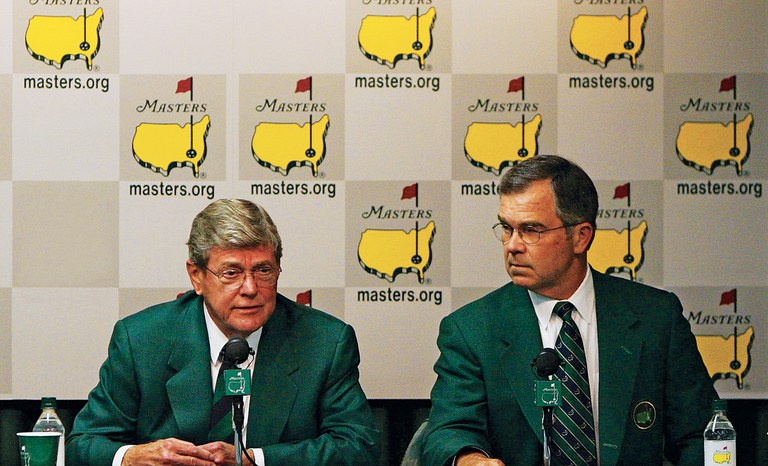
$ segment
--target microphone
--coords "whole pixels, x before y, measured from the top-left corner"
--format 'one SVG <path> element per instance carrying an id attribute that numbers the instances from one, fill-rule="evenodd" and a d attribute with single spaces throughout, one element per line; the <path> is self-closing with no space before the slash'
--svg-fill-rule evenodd
<path id="1" fill-rule="evenodd" d="M 543 451 L 543 465 L 550 466 L 551 462 L 551 435 L 553 411 L 554 407 L 563 405 L 560 395 L 562 387 L 561 381 L 557 379 L 551 379 L 563 362 L 558 353 L 552 348 L 544 348 L 531 362 L 532 371 L 534 371 L 539 379 L 535 381 L 534 389 L 536 406 L 543 408 L 542 419 L 542 427 L 544 440 Z"/>
<path id="2" fill-rule="evenodd" d="M 531 366 L 535 368 L 536 374 L 539 377 L 544 378 L 555 374 L 555 373 L 563 361 L 553 348 L 544 348 L 532 361 Z"/>
<path id="3" fill-rule="evenodd" d="M 238 365 L 246 361 L 250 355 L 256 354 L 244 338 L 236 336 L 229 339 L 222 349 L 219 355 L 224 370 L 225 394 L 232 399 L 233 418 L 235 441 L 235 457 L 237 466 L 242 466 L 242 454 L 244 446 L 242 444 L 242 431 L 244 423 L 244 410 L 243 395 L 251 395 L 251 380 L 250 369 L 239 369 Z"/>
<path id="4" fill-rule="evenodd" d="M 228 365 L 230 367 L 234 367 L 247 360 L 248 356 L 255 354 L 255 352 L 244 338 L 236 336 L 229 339 L 220 352 L 219 357 L 223 363 Z"/>

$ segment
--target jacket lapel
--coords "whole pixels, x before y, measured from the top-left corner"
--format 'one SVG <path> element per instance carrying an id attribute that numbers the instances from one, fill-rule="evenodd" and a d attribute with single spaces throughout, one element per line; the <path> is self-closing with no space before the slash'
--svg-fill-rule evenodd
<path id="1" fill-rule="evenodd" d="M 272 445 L 279 442 L 298 392 L 298 387 L 290 376 L 300 367 L 294 349 L 302 344 L 294 335 L 290 323 L 291 315 L 288 300 L 279 295 L 276 309 L 265 326 L 260 340 L 255 362 L 249 413 L 247 443 L 254 446 Z M 263 390 L 270 387 L 278 389 L 267 391 Z"/>
<path id="2" fill-rule="evenodd" d="M 213 395 L 210 368 L 210 354 L 207 334 L 203 312 L 203 302 L 201 297 L 184 300 L 180 305 L 185 306 L 179 321 L 181 325 L 177 332 L 178 336 L 171 351 L 168 362 L 169 367 L 176 373 L 169 378 L 166 385 L 169 401 L 182 438 L 189 438 L 198 444 L 207 443 L 208 426 Z"/>
<path id="3" fill-rule="evenodd" d="M 610 280 L 618 280 L 593 271 L 597 315 L 600 376 L 599 385 L 599 425 L 601 449 L 601 465 L 613 465 L 617 462 L 630 412 L 634 387 L 644 339 L 639 333 L 631 331 L 637 320 L 628 303 L 630 298 L 612 285 Z"/>
<path id="4" fill-rule="evenodd" d="M 501 299 L 490 313 L 496 320 L 493 326 L 503 347 L 499 356 L 500 367 L 504 374 L 527 421 L 539 439 L 543 442 L 543 435 L 541 427 L 542 410 L 534 404 L 534 387 L 536 378 L 531 370 L 531 361 L 539 353 L 542 348 L 541 338 L 535 313 L 529 297 L 525 290 L 509 283 L 506 287 L 507 292 L 500 294 Z"/>

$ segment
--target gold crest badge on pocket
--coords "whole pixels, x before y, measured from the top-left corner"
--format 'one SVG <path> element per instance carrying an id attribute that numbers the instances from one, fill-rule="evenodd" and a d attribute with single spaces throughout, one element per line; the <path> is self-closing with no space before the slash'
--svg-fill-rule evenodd
<path id="1" fill-rule="evenodd" d="M 635 405 L 633 412 L 633 420 L 637 428 L 642 430 L 646 430 L 652 427 L 656 420 L 656 407 L 649 401 L 641 401 Z"/>

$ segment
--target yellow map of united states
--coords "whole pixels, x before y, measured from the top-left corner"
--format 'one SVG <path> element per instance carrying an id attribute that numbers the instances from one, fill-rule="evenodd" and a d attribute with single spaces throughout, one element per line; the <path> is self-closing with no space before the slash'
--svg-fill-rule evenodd
<path id="1" fill-rule="evenodd" d="M 468 128 L 464 143 L 465 155 L 471 164 L 498 175 L 506 167 L 517 163 L 538 153 L 538 139 L 543 119 L 537 114 L 531 121 L 524 123 L 472 123 Z"/>
<path id="2" fill-rule="evenodd" d="M 754 122 L 752 114 L 747 114 L 743 120 L 725 124 L 717 122 L 686 122 L 681 125 L 677 136 L 676 151 L 678 156 L 684 164 L 711 175 L 716 166 L 735 165 L 737 174 L 741 175 L 744 162 L 748 159 L 750 152 L 750 137 Z"/>
<path id="3" fill-rule="evenodd" d="M 210 126 L 210 117 L 206 114 L 198 123 L 181 125 L 177 124 L 147 123 L 141 123 L 136 129 L 132 144 L 134 158 L 141 165 L 151 170 L 167 176 L 172 168 L 188 166 L 192 169 L 195 177 L 199 177 L 199 168 L 207 156 L 207 137 Z"/>
<path id="4" fill-rule="evenodd" d="M 743 379 L 750 369 L 751 363 L 751 349 L 754 338 L 754 328 L 750 326 L 741 334 L 731 335 L 727 337 L 719 335 L 697 335 L 696 339 L 698 348 L 710 376 L 714 380 L 725 378 L 735 378 L 739 389 L 743 389 Z"/>
<path id="5" fill-rule="evenodd" d="M 637 66 L 637 58 L 641 53 L 644 47 L 644 30 L 648 15 L 647 8 L 643 6 L 636 14 L 619 17 L 612 16 L 580 15 L 574 19 L 570 35 L 571 48 L 578 57 L 605 68 L 611 59 L 618 58 L 629 58 L 632 69 Z"/>
<path id="6" fill-rule="evenodd" d="M 416 229 L 410 231 L 396 230 L 368 229 L 363 232 L 358 247 L 358 259 L 362 267 L 368 272 L 392 282 L 399 273 L 417 273 L 419 282 L 423 284 L 425 271 L 429 268 L 432 258 L 432 251 L 431 247 L 436 228 L 434 222 L 430 222 L 425 228 L 418 230 L 418 235 Z"/>
<path id="7" fill-rule="evenodd" d="M 418 59 L 421 70 L 425 68 L 425 61 L 433 46 L 432 29 L 437 15 L 434 6 L 424 14 L 417 17 L 391 16 L 367 16 L 363 19 L 358 35 L 358 40 L 361 51 L 368 58 L 393 68 L 401 59 Z"/>
<path id="8" fill-rule="evenodd" d="M 100 38 L 99 33 L 104 16 L 102 8 L 98 8 L 91 16 L 84 15 L 77 18 L 50 16 L 33 16 L 29 21 L 25 37 L 27 50 L 35 58 L 60 70 L 67 60 L 83 59 L 86 63 L 87 69 L 91 70 L 93 65 L 92 61 L 100 49 Z"/>
<path id="9" fill-rule="evenodd" d="M 629 273 L 631 279 L 635 281 L 637 273 L 644 261 L 644 244 L 648 229 L 646 221 L 642 221 L 635 229 L 625 229 L 620 231 L 608 229 L 596 229 L 595 238 L 588 252 L 588 263 L 596 270 L 603 273 L 617 273 L 624 272 Z"/>
<path id="10" fill-rule="evenodd" d="M 326 144 L 325 139 L 330 123 L 329 117 L 324 114 L 321 119 L 311 124 L 312 132 L 309 123 L 301 125 L 294 123 L 276 123 L 268 122 L 260 123 L 255 127 L 251 147 L 253 156 L 259 164 L 286 176 L 293 167 L 302 166 L 311 166 L 313 176 L 318 176 L 318 167 L 322 162 L 326 153 Z"/>

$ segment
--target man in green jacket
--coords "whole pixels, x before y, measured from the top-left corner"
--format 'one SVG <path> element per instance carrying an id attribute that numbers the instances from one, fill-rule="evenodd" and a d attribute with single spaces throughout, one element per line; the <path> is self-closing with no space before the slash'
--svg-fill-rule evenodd
<path id="1" fill-rule="evenodd" d="M 209 437 L 215 382 L 221 362 L 219 355 L 224 344 L 233 337 L 245 338 L 256 353 L 241 365 L 252 369 L 252 394 L 245 397 L 246 423 L 243 434 L 248 449 L 243 453 L 242 464 L 252 464 L 244 455 L 255 456 L 256 464 L 269 466 L 306 464 L 329 465 L 369 465 L 377 461 L 374 420 L 359 381 L 359 352 L 353 329 L 329 314 L 298 304 L 277 293 L 282 247 L 278 231 L 265 209 L 245 200 L 216 200 L 196 216 L 190 232 L 187 271 L 194 289 L 172 302 L 160 304 L 116 322 L 106 360 L 101 369 L 99 382 L 76 419 L 67 443 L 67 462 L 78 466 L 141 465 L 188 465 L 207 466 L 235 464 L 235 447 L 229 442 Z"/>
<path id="2" fill-rule="evenodd" d="M 587 174 L 572 162 L 557 156 L 537 155 L 507 170 L 500 183 L 500 206 L 494 231 L 503 244 L 505 265 L 512 282 L 446 316 L 441 324 L 438 339 L 440 355 L 435 367 L 437 379 L 432 391 L 432 407 L 423 455 L 424 465 L 509 466 L 541 465 L 544 457 L 543 409 L 536 404 L 535 380 L 546 378 L 533 373 L 532 362 L 544 348 L 556 348 L 561 363 L 554 377 L 561 380 L 560 398 L 563 409 L 554 407 L 548 457 L 552 465 L 661 465 L 665 456 L 676 465 L 703 465 L 703 431 L 709 418 L 711 402 L 716 395 L 677 297 L 671 293 L 591 270 L 587 262 L 587 251 L 595 235 L 598 202 L 596 189 Z"/>

